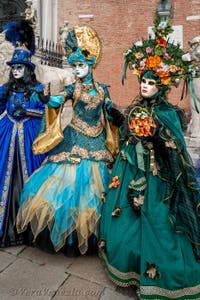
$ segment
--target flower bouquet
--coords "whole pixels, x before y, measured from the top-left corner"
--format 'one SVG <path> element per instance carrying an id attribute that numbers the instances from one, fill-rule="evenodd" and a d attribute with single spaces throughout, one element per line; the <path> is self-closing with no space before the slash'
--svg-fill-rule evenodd
<path id="1" fill-rule="evenodd" d="M 131 111 L 128 119 L 130 135 L 135 137 L 138 141 L 139 140 L 143 137 L 150 137 L 154 135 L 157 127 L 152 115 L 150 114 L 148 110 L 142 107 L 138 106 L 135 106 Z"/>

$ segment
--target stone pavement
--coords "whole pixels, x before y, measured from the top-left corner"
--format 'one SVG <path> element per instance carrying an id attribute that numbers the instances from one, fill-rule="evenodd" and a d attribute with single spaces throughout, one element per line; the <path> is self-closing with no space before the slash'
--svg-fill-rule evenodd
<path id="1" fill-rule="evenodd" d="M 98 257 L 94 256 L 67 257 L 60 253 L 54 255 L 46 253 L 36 248 L 24 246 L 16 246 L 18 247 L 0 248 L 0 300 L 75 300 L 134 300 L 138 299 L 133 288 L 120 288 L 115 286 L 108 278 Z"/>

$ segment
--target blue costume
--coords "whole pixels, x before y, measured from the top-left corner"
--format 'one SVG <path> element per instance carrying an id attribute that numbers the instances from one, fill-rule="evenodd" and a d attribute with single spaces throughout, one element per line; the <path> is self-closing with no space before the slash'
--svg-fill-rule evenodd
<path id="1" fill-rule="evenodd" d="M 34 32 L 28 21 L 22 21 L 20 23 L 10 22 L 4 27 L 7 39 L 16 47 L 13 53 L 11 60 L 7 62 L 11 69 L 8 82 L 0 87 L 0 151 L 1 155 L 0 164 L 0 172 L 1 176 L 0 181 L 0 247 L 4 247 L 22 244 L 25 238 L 17 233 L 15 225 L 15 218 L 17 214 L 19 203 L 20 193 L 24 183 L 33 172 L 40 166 L 46 155 L 35 155 L 32 151 L 32 144 L 37 134 L 44 110 L 46 99 L 44 95 L 44 87 L 36 79 L 34 72 L 35 65 L 31 61 L 31 57 L 34 52 Z"/>
<path id="2" fill-rule="evenodd" d="M 30 116 L 25 113 L 25 111 L 36 113 L 43 113 L 44 105 L 39 99 L 37 93 L 33 91 L 29 94 L 24 91 L 10 90 L 8 98 L 9 99 L 3 100 L 3 94 L 6 89 L 6 85 L 0 86 L 0 154 L 1 152 L 0 169 L 1 176 L 0 183 L 0 203 L 1 207 L 0 214 L 0 246 L 5 246 L 14 245 L 22 242 L 22 238 L 17 236 L 13 227 L 18 207 L 20 192 L 24 182 L 41 164 L 45 156 L 46 155 L 34 155 L 31 148 L 33 142 L 35 138 L 40 124 L 41 118 L 37 116 Z M 43 89 L 42 85 L 38 84 L 34 87 L 41 90 Z M 17 110 L 23 109 L 24 113 L 18 114 Z"/>

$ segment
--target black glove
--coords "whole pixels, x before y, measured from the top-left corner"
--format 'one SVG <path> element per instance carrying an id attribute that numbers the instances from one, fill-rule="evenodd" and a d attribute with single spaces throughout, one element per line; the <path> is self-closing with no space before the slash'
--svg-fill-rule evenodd
<path id="1" fill-rule="evenodd" d="M 125 118 L 123 114 L 120 111 L 113 107 L 112 106 L 109 110 L 108 114 L 112 117 L 112 122 L 115 126 L 120 127 L 123 123 Z"/>
<path id="2" fill-rule="evenodd" d="M 49 102 L 50 98 L 50 93 L 49 93 L 46 95 L 45 96 L 43 91 L 40 92 L 38 92 L 38 95 L 41 102 L 45 104 Z"/>
<path id="3" fill-rule="evenodd" d="M 51 94 L 50 91 L 50 87 L 51 83 L 49 82 L 46 89 L 43 91 L 40 90 L 40 91 L 35 90 L 39 93 L 38 94 L 39 98 L 42 103 L 47 104 L 49 102 Z"/>

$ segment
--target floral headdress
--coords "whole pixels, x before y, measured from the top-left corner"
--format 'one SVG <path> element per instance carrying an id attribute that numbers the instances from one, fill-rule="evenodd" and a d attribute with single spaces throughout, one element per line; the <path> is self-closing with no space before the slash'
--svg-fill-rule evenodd
<path id="1" fill-rule="evenodd" d="M 168 35 L 173 32 L 172 26 L 170 25 L 169 21 L 163 21 L 159 18 L 154 19 L 154 25 L 153 30 L 155 34 L 155 38 L 148 37 L 149 39 L 136 42 L 132 47 L 124 52 L 125 63 L 124 67 L 124 71 L 122 79 L 123 84 L 126 76 L 126 72 L 128 65 L 131 70 L 133 70 L 133 74 L 136 74 L 139 78 L 141 74 L 147 70 L 151 70 L 155 72 L 160 78 L 162 84 L 167 85 L 172 85 L 177 86 L 181 78 L 188 81 L 192 79 L 193 77 L 197 77 L 199 74 L 198 66 L 186 60 L 186 56 L 183 50 L 181 49 L 179 44 L 175 45 L 175 44 L 169 42 Z"/>

